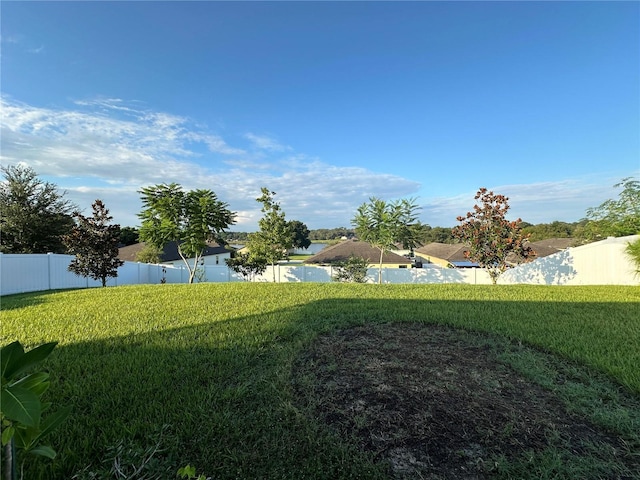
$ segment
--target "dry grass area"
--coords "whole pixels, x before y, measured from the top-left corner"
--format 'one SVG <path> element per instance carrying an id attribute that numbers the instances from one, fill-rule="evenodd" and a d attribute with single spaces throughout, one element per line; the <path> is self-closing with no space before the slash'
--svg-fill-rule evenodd
<path id="1" fill-rule="evenodd" d="M 640 458 L 633 454 L 628 440 L 590 421 L 559 397 L 558 392 L 545 388 L 518 372 L 502 356 L 509 350 L 527 348 L 497 338 L 444 327 L 411 323 L 393 323 L 356 327 L 321 336 L 296 364 L 298 395 L 300 402 L 344 438 L 350 438 L 363 450 L 371 453 L 376 461 L 385 465 L 392 479 L 565 478 L 633 478 L 640 470 Z M 566 365 L 568 371 L 555 371 L 553 381 L 560 386 L 573 384 L 569 371 L 575 371 L 576 366 Z M 638 399 L 630 395 L 623 402 L 637 407 Z"/>

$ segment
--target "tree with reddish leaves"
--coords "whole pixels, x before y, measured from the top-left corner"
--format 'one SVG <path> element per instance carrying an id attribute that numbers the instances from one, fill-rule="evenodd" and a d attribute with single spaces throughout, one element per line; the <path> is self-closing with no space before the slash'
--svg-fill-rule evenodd
<path id="1" fill-rule="evenodd" d="M 470 247 L 465 253 L 466 257 L 475 262 L 487 271 L 491 278 L 493 284 L 497 283 L 498 278 L 511 264 L 524 262 L 533 258 L 536 254 L 527 244 L 528 237 L 521 232 L 521 218 L 514 221 L 509 221 L 505 218 L 509 208 L 508 197 L 494 193 L 484 188 L 480 188 L 474 198 L 478 202 L 472 212 L 467 212 L 466 216 L 456 217 L 460 224 L 452 229 L 453 236 Z"/>
<path id="2" fill-rule="evenodd" d="M 71 261 L 68 270 L 79 275 L 102 281 L 102 287 L 106 286 L 107 277 L 117 277 L 117 269 L 125 263 L 117 258 L 120 235 L 120 228 L 118 224 L 108 225 L 112 218 L 102 201 L 98 199 L 92 204 L 93 212 L 93 217 L 85 217 L 78 212 L 73 214 L 76 223 L 70 234 L 66 235 L 63 240 L 69 251 L 77 257 Z"/>

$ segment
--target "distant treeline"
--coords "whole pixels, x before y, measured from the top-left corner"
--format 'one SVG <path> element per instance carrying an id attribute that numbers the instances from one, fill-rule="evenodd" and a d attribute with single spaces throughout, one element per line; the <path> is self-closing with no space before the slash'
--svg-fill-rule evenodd
<path id="1" fill-rule="evenodd" d="M 533 225 L 523 221 L 523 232 L 530 235 L 530 241 L 537 241 L 552 238 L 574 238 L 579 239 L 583 238 L 586 220 L 570 223 L 558 221 Z M 310 230 L 309 239 L 313 241 L 332 240 L 338 240 L 344 237 L 351 238 L 356 237 L 354 229 L 339 227 L 340 228 Z M 423 244 L 435 242 L 442 243 L 456 243 L 451 233 L 451 228 L 445 227 L 435 227 L 425 226 L 423 240 Z M 121 244 L 128 245 L 137 242 L 137 229 L 130 227 L 122 227 L 121 232 Z M 224 232 L 221 238 L 228 243 L 239 242 L 245 242 L 250 232 Z"/>
<path id="2" fill-rule="evenodd" d="M 534 224 L 523 222 L 523 232 L 530 235 L 530 241 L 537 241 L 552 238 L 582 238 L 582 235 L 586 221 L 571 223 L 556 221 L 550 223 Z M 330 240 L 338 240 L 344 237 L 349 238 L 355 237 L 355 231 L 348 228 L 341 227 L 337 228 L 310 230 L 309 239 L 313 241 Z M 423 244 L 435 242 L 442 243 L 455 243 L 455 240 L 451 233 L 451 227 L 435 227 L 425 226 L 423 238 Z M 248 232 L 225 232 L 224 237 L 225 241 L 230 242 L 238 241 L 243 242 L 247 240 Z"/>

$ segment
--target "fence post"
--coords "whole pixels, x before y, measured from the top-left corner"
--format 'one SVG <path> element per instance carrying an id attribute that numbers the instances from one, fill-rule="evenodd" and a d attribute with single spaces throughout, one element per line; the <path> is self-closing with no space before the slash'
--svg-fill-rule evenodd
<path id="1" fill-rule="evenodd" d="M 52 268 L 51 261 L 53 254 L 54 253 L 50 252 L 47 255 L 48 285 L 48 290 L 52 290 Z"/>

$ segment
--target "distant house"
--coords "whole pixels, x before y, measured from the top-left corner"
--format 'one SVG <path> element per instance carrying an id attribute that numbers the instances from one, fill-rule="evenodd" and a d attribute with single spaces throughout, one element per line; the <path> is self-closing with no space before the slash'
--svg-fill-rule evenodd
<path id="1" fill-rule="evenodd" d="M 446 268 L 451 267 L 459 268 L 478 267 L 477 263 L 470 261 L 463 253 L 469 249 L 468 245 L 462 244 L 448 244 L 433 242 L 416 249 L 415 254 L 430 263 Z"/>
<path id="2" fill-rule="evenodd" d="M 312 264 L 329 265 L 346 261 L 352 256 L 361 257 L 368 261 L 370 267 L 378 267 L 380 259 L 380 250 L 365 242 L 354 240 L 347 240 L 326 248 L 305 260 L 304 264 Z M 400 268 L 409 268 L 412 263 L 409 259 L 391 252 L 385 252 L 382 261 L 383 267 Z"/>
<path id="3" fill-rule="evenodd" d="M 415 250 L 416 255 L 431 263 L 444 267 L 466 268 L 471 267 L 479 267 L 477 263 L 471 261 L 465 256 L 464 252 L 468 250 L 469 246 L 465 244 L 448 244 L 433 242 L 419 248 Z M 534 250 L 536 254 L 534 258 L 542 258 L 559 252 L 573 245 L 574 240 L 570 238 L 552 238 L 527 244 Z M 507 257 L 507 262 L 513 266 L 522 262 L 513 255 L 513 258 Z"/>
<path id="4" fill-rule="evenodd" d="M 202 265 L 225 265 L 224 259 L 230 258 L 233 251 L 230 247 L 225 247 L 212 242 L 207 245 L 203 254 L 202 261 Z M 161 263 L 166 264 L 171 264 L 177 266 L 185 265 L 178 252 L 177 246 L 176 242 L 168 242 L 165 246 L 160 256 Z M 145 242 L 135 244 L 119 248 L 118 259 L 126 261 L 136 262 L 138 253 L 145 248 Z"/>
<path id="5" fill-rule="evenodd" d="M 546 257 L 564 250 L 574 245 L 575 240 L 572 238 L 551 238 L 529 243 L 529 245 L 536 253 L 536 258 Z"/>

